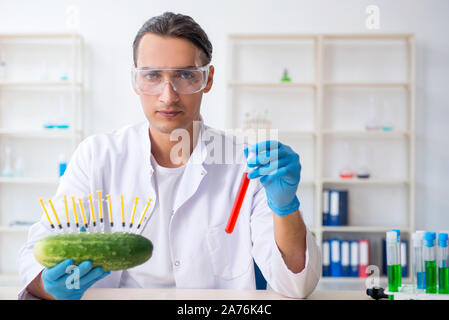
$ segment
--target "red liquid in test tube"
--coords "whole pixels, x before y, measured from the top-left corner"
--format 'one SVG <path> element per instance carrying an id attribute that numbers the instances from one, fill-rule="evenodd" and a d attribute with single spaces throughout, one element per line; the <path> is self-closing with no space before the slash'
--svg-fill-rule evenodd
<path id="1" fill-rule="evenodd" d="M 238 192 L 230 215 L 227 224 L 225 231 L 229 234 L 233 232 L 240 211 L 246 192 L 247 191 L 250 179 L 247 177 L 248 173 L 249 172 L 244 172 Z"/>

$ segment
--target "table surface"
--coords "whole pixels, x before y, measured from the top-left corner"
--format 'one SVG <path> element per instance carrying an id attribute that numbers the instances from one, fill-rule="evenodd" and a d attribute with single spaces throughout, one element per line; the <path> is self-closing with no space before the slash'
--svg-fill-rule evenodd
<path id="1" fill-rule="evenodd" d="M 97 299 L 112 300 L 277 300 L 292 299 L 281 295 L 271 290 L 242 290 L 188 289 L 154 289 L 132 288 L 91 288 L 83 295 L 83 300 L 93 300 Z M 358 291 L 316 290 L 306 299 L 311 300 L 373 300 L 363 291 Z M 0 287 L 0 300 L 16 300 L 19 292 L 22 289 L 18 287 Z"/>

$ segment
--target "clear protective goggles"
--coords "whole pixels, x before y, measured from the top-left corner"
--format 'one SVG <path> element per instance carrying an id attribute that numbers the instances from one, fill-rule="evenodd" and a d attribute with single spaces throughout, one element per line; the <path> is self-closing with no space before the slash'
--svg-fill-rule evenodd
<path id="1" fill-rule="evenodd" d="M 175 91 L 180 94 L 191 94 L 196 93 L 202 90 L 206 87 L 209 73 L 209 64 L 201 67 L 169 68 L 152 68 L 148 67 L 136 68 L 132 67 L 132 78 L 133 86 L 139 93 L 149 95 L 157 95 L 161 94 L 167 82 L 170 82 L 174 90 Z"/>

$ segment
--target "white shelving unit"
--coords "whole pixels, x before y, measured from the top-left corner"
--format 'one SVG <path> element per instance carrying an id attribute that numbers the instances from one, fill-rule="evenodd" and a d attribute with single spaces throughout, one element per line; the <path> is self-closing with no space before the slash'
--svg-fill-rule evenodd
<path id="1" fill-rule="evenodd" d="M 7 144 L 11 149 L 13 158 L 21 157 L 24 162 L 24 176 L 6 177 L 0 176 L 0 285 L 19 285 L 16 267 L 16 260 L 19 249 L 27 239 L 28 226 L 9 226 L 12 221 L 38 221 L 41 214 L 38 199 L 50 197 L 54 194 L 59 181 L 58 172 L 58 154 L 65 153 L 66 161 L 84 136 L 83 119 L 84 84 L 83 65 L 84 40 L 79 34 L 0 34 L 0 59 L 6 62 L 5 74 L 0 79 L 0 163 L 3 169 L 5 159 L 4 148 Z M 69 122 L 69 129 L 45 129 L 43 124 L 49 120 L 56 120 L 59 115 Z"/>
<path id="2" fill-rule="evenodd" d="M 227 111 L 227 128 L 243 128 L 244 113 L 270 109 L 271 127 L 279 129 L 279 140 L 292 146 L 300 155 L 302 167 L 302 178 L 298 192 L 304 219 L 314 233 L 319 244 L 326 238 L 336 234 L 343 237 L 362 236 L 382 238 L 385 232 L 393 228 L 399 228 L 403 233 L 402 238 L 410 239 L 410 233 L 415 230 L 415 40 L 413 34 L 233 34 L 228 37 Z M 341 141 L 354 145 L 367 144 L 372 156 L 368 160 L 371 165 L 372 176 L 368 179 L 341 179 L 338 175 L 338 166 L 342 162 Z M 329 187 L 349 189 L 349 226 L 331 227 L 322 225 L 322 190 Z M 368 96 L 380 97 L 390 102 L 388 112 L 392 112 L 395 123 L 394 131 L 366 131 L 361 120 L 368 120 L 369 107 Z M 323 278 L 324 283 L 364 283 L 365 278 Z M 284 68 L 288 69 L 291 82 L 280 82 Z M 376 201 L 377 197 L 388 197 L 392 200 Z M 355 202 L 354 198 L 364 200 Z"/>

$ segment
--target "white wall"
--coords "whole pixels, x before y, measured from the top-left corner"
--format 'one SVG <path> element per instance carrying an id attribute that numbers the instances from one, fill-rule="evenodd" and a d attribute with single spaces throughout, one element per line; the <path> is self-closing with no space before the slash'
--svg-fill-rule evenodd
<path id="1" fill-rule="evenodd" d="M 213 91 L 204 97 L 202 112 L 207 124 L 224 129 L 226 98 L 225 84 L 226 38 L 228 33 L 325 33 L 402 32 L 415 34 L 417 45 L 417 227 L 435 231 L 449 228 L 448 166 L 449 160 L 449 110 L 447 101 L 449 66 L 447 59 L 449 55 L 449 43 L 447 33 L 449 29 L 449 0 L 411 0 L 377 1 L 350 0 L 340 1 L 329 0 L 289 1 L 283 0 L 271 1 L 267 0 L 249 1 L 229 0 L 225 1 L 195 0 L 188 1 L 180 0 L 153 1 L 147 0 L 71 0 L 41 0 L 37 1 L 15 0 L 0 0 L 0 33 L 33 32 L 65 32 L 65 10 L 68 5 L 77 5 L 80 10 L 80 31 L 86 42 L 87 85 L 86 102 L 88 113 L 86 117 L 86 130 L 88 134 L 107 131 L 144 118 L 137 98 L 131 89 L 129 74 L 129 68 L 132 63 L 132 42 L 137 31 L 148 18 L 166 11 L 172 11 L 192 16 L 207 32 L 214 46 L 213 60 L 216 70 Z M 380 7 L 380 30 L 370 31 L 365 28 L 365 7 L 373 3 Z"/>

